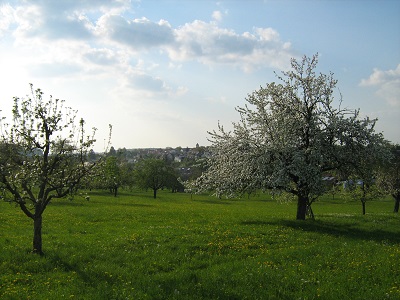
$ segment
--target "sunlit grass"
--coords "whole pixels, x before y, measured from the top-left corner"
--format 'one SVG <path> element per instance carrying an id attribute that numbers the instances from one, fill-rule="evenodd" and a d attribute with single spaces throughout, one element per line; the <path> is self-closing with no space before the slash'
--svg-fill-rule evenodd
<path id="1" fill-rule="evenodd" d="M 207 196 L 174 194 L 165 191 L 160 193 L 158 199 L 153 199 L 151 193 L 122 193 L 118 198 L 92 191 L 90 200 L 58 201 L 51 204 L 44 214 L 43 233 L 45 257 L 31 255 L 32 223 L 19 209 L 6 203 L 0 202 L 0 299 L 239 299 L 400 299 L 400 218 L 392 213 L 393 202 L 389 199 L 367 203 L 367 215 L 361 215 L 361 204 L 355 201 L 333 200 L 328 197 L 313 204 L 316 221 L 295 221 L 296 203 L 280 204 L 263 195 L 247 199 L 221 200 Z"/>

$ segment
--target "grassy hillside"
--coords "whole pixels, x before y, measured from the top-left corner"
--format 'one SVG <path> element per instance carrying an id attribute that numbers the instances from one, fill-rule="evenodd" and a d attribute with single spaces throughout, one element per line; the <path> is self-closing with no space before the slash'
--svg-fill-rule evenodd
<path id="1" fill-rule="evenodd" d="M 151 193 L 123 193 L 117 198 L 102 193 L 90 192 L 90 201 L 78 199 L 53 202 L 44 213 L 43 233 L 45 257 L 30 254 L 33 227 L 30 220 L 15 206 L 0 201 L 0 299 L 6 299 L 382 299 L 400 299 L 400 216 L 392 214 L 393 204 L 391 199 L 367 203 L 367 215 L 362 216 L 360 202 L 325 199 L 313 205 L 316 220 L 295 221 L 296 203 L 280 204 L 264 195 L 247 199 L 221 200 L 207 196 L 175 194 L 161 191 L 158 199 L 153 199 Z"/>

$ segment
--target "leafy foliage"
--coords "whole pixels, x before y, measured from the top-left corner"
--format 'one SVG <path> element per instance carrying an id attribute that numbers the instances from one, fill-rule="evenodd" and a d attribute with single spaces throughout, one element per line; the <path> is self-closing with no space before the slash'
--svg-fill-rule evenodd
<path id="1" fill-rule="evenodd" d="M 104 168 L 104 183 L 107 188 L 115 195 L 113 196 L 117 196 L 117 192 L 122 183 L 122 173 L 116 157 L 114 156 L 110 156 L 105 159 Z"/>
<path id="2" fill-rule="evenodd" d="M 173 168 L 169 165 L 163 160 L 152 158 L 148 158 L 138 162 L 135 168 L 134 173 L 135 182 L 138 187 L 144 189 L 152 189 L 154 194 L 154 198 L 156 198 L 158 190 L 165 187 L 169 187 L 173 188 L 179 184 L 176 173 Z"/>
<path id="3" fill-rule="evenodd" d="M 363 216 L 366 212 L 366 205 L 367 201 L 384 197 L 387 193 L 377 182 L 379 170 L 390 161 L 391 154 L 389 150 L 389 144 L 381 143 L 371 143 L 363 148 L 364 154 L 359 161 L 353 172 L 349 177 L 354 186 L 348 190 L 354 198 L 361 201 Z"/>
<path id="4" fill-rule="evenodd" d="M 392 153 L 390 160 L 380 168 L 377 177 L 377 183 L 380 188 L 387 193 L 391 194 L 395 201 L 394 210 L 395 213 L 398 213 L 400 205 L 400 145 L 393 145 L 390 147 L 391 155 Z"/>

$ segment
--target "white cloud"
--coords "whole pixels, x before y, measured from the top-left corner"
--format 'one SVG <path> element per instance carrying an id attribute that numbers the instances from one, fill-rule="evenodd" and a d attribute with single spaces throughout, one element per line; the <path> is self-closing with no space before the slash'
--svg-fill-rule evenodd
<path id="1" fill-rule="evenodd" d="M 287 67 L 290 58 L 294 56 L 290 48 L 290 43 L 285 43 L 280 40 L 278 32 L 271 28 L 256 28 L 253 34 L 248 32 L 241 34 L 236 33 L 232 30 L 221 28 L 215 23 L 209 23 L 197 20 L 193 22 L 186 24 L 182 27 L 175 29 L 175 32 L 177 44 L 173 44 L 168 47 L 168 52 L 171 58 L 176 61 L 195 60 L 207 65 L 217 64 L 221 64 L 234 66 L 246 71 L 250 71 L 260 67 L 268 67 L 283 68 Z"/>
<path id="2" fill-rule="evenodd" d="M 17 38 L 44 38 L 48 40 L 69 39 L 75 39 L 86 40 L 92 37 L 92 29 L 93 25 L 91 23 L 84 15 L 80 15 L 74 12 L 65 11 L 54 14 L 50 14 L 46 8 L 46 7 L 35 5 L 28 6 L 21 6 L 16 8 L 15 15 L 15 20 L 18 25 L 16 32 Z"/>
<path id="3" fill-rule="evenodd" d="M 116 52 L 111 49 L 103 48 L 98 49 L 92 48 L 91 48 L 83 55 L 87 60 L 95 64 L 102 65 L 102 66 L 107 65 L 113 65 L 119 62 Z"/>
<path id="4" fill-rule="evenodd" d="M 254 30 L 258 36 L 260 41 L 269 42 L 275 42 L 279 43 L 280 42 L 279 33 L 275 30 L 271 28 L 255 28 Z"/>
<path id="5" fill-rule="evenodd" d="M 134 73 L 129 75 L 129 85 L 133 87 L 134 89 L 145 90 L 150 90 L 154 92 L 162 92 L 166 89 L 166 85 L 164 81 L 160 78 L 154 77 L 148 74 L 142 73 Z"/>
<path id="6" fill-rule="evenodd" d="M 391 70 L 383 71 L 375 68 L 369 78 L 361 80 L 360 85 L 365 87 L 370 86 L 379 88 L 375 94 L 384 99 L 392 106 L 396 106 L 400 107 L 400 63 L 395 70 Z"/>
<path id="7" fill-rule="evenodd" d="M 160 46 L 174 42 L 173 32 L 169 23 L 164 20 L 159 21 L 158 23 L 152 22 L 146 18 L 136 19 L 130 21 L 119 15 L 115 15 L 105 14 L 98 20 L 96 29 L 99 35 L 105 35 L 112 41 L 125 45 L 137 50 L 147 50 L 152 47 Z"/>
<path id="8" fill-rule="evenodd" d="M 81 39 L 86 40 L 92 38 L 94 29 L 94 23 L 91 19 L 97 20 L 98 13 L 118 14 L 128 10 L 130 6 L 130 0 L 102 0 L 80 1 L 60 0 L 56 1 L 50 0 L 39 0 L 32 2 L 20 1 L 18 5 L 15 5 L 14 14 L 14 20 L 17 24 L 16 34 L 22 37 L 30 37 L 28 38 L 38 37 L 45 38 L 49 40 L 60 39 Z M 6 5 L 1 8 L 0 34 L 6 22 L 2 12 L 6 11 L 8 17 L 10 14 L 10 6 Z"/>
<path id="9" fill-rule="evenodd" d="M 12 23 L 14 23 L 14 9 L 8 4 L 4 4 L 6 5 L 0 5 L 0 39 L 8 30 Z"/>
<path id="10" fill-rule="evenodd" d="M 128 19 L 124 13 L 130 5 L 128 0 L 112 1 L 105 0 L 79 1 L 59 0 L 61 1 L 39 0 L 34 2 L 20 1 L 18 5 L 2 5 L 0 12 L 0 34 L 7 34 L 11 41 L 8 57 L 21 58 L 17 65 L 26 71 L 26 76 L 37 82 L 41 79 L 47 82 L 64 81 L 85 82 L 89 79 L 100 82 L 109 80 L 111 89 L 124 99 L 169 100 L 187 95 L 189 88 L 177 81 L 174 76 L 168 77 L 168 73 L 160 69 L 164 67 L 178 71 L 185 69 L 185 62 L 196 62 L 208 66 L 223 65 L 250 72 L 255 69 L 264 67 L 285 68 L 293 55 L 290 44 L 282 41 L 277 31 L 271 28 L 255 28 L 252 33 L 247 32 L 241 33 L 221 27 L 218 23 L 226 12 L 214 11 L 212 15 L 214 21 L 208 22 L 198 20 L 173 29 L 169 22 L 165 20 L 154 22 L 146 18 Z M 220 98 L 217 102 L 225 102 L 226 98 Z"/>
<path id="11" fill-rule="evenodd" d="M 35 5 L 26 4 L 13 9 L 9 6 L 2 6 L 2 15 L 8 17 L 3 19 L 0 24 L 0 32 L 6 30 L 14 22 L 18 25 L 15 32 L 16 44 L 32 45 L 32 40 L 36 40 L 47 48 L 58 41 L 67 41 L 71 43 L 81 42 L 94 50 L 85 52 L 87 60 L 93 63 L 102 63 L 109 64 L 116 62 L 115 57 L 111 57 L 111 52 L 118 49 L 134 56 L 145 53 L 152 49 L 159 50 L 159 53 L 167 53 L 172 63 L 188 61 L 196 61 L 209 66 L 218 64 L 232 66 L 248 72 L 261 67 L 286 68 L 290 59 L 293 55 L 290 43 L 281 40 L 278 32 L 271 28 L 254 28 L 253 33 L 246 32 L 242 33 L 219 27 L 217 22 L 206 22 L 198 20 L 173 29 L 168 21 L 164 20 L 154 22 L 144 18 L 130 20 L 120 14 L 113 13 L 126 11 L 129 1 L 115 1 L 97 0 L 89 2 L 85 1 L 71 1 L 63 0 L 55 2 L 48 0 L 35 1 Z M 221 21 L 223 14 L 219 11 L 214 11 L 212 15 L 214 20 Z M 103 13 L 107 8 L 113 12 Z M 60 51 L 65 52 L 65 48 Z"/>
<path id="12" fill-rule="evenodd" d="M 113 93 L 120 95 L 119 98 L 124 99 L 132 99 L 127 101 L 134 101 L 135 103 L 145 101 L 167 102 L 175 98 L 183 96 L 188 92 L 188 88 L 183 86 L 175 86 L 167 82 L 163 79 L 137 67 L 130 67 L 122 74 L 117 74 L 119 84 Z"/>
<path id="13" fill-rule="evenodd" d="M 382 71 L 376 68 L 373 71 L 373 72 L 368 79 L 362 79 L 361 81 L 361 85 L 364 86 L 378 85 L 389 81 L 398 80 L 400 77 L 400 63 L 395 70 Z"/>
<path id="14" fill-rule="evenodd" d="M 222 15 L 221 11 L 214 11 L 212 14 L 212 18 L 217 22 L 221 22 L 222 20 Z"/>

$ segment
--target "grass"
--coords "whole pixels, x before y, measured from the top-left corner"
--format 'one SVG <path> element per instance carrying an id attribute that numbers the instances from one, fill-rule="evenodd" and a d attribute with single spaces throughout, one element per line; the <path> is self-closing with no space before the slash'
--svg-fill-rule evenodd
<path id="1" fill-rule="evenodd" d="M 400 299 L 400 216 L 391 213 L 394 203 L 389 199 L 367 203 L 367 214 L 362 216 L 360 202 L 325 199 L 312 205 L 317 220 L 295 221 L 296 203 L 280 204 L 263 195 L 248 199 L 220 200 L 208 196 L 177 194 L 162 191 L 157 199 L 152 199 L 152 193 L 123 193 L 117 198 L 101 192 L 90 192 L 91 200 L 58 201 L 51 204 L 44 213 L 43 235 L 45 256 L 41 257 L 31 254 L 32 223 L 17 207 L 0 201 L 0 299 Z"/>

